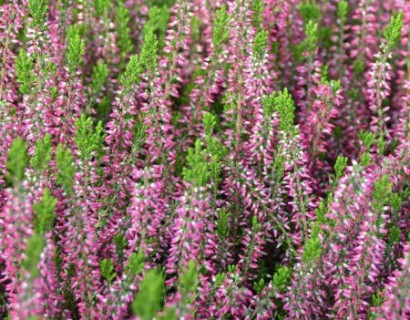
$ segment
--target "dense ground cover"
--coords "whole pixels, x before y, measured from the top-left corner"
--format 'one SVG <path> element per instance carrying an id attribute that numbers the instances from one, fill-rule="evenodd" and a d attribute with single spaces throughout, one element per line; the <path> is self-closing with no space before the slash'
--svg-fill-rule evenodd
<path id="1" fill-rule="evenodd" d="M 176 0 L 172 1 L 137 0 L 0 0 L 0 318 L 18 319 L 410 319 L 410 1 L 406 0 Z"/>

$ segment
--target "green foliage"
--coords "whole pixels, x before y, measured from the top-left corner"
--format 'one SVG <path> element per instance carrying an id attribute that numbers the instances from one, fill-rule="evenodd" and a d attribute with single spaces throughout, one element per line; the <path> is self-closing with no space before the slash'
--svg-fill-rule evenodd
<path id="1" fill-rule="evenodd" d="M 399 41 L 401 37 L 401 32 L 403 23 L 402 19 L 402 15 L 401 13 L 392 16 L 389 24 L 386 28 L 386 29 L 384 33 L 384 37 L 386 41 L 386 50 L 389 51 L 394 48 Z"/>
<path id="2" fill-rule="evenodd" d="M 68 194 L 72 192 L 72 189 L 75 172 L 76 172 L 74 158 L 70 150 L 64 148 L 60 143 L 57 148 L 56 155 L 56 164 L 58 169 L 57 176 L 57 182 L 64 187 L 64 191 Z"/>
<path id="3" fill-rule="evenodd" d="M 140 64 L 143 69 L 148 71 L 152 74 L 156 72 L 157 68 L 157 61 L 158 41 L 156 36 L 151 29 L 146 34 L 144 40 L 144 44 L 141 51 L 140 58 Z"/>
<path id="4" fill-rule="evenodd" d="M 114 265 L 112 259 L 104 259 L 100 261 L 100 264 L 101 276 L 106 279 L 108 283 L 111 283 L 115 278 L 117 276 L 115 272 Z"/>
<path id="5" fill-rule="evenodd" d="M 271 117 L 273 113 L 275 110 L 275 100 L 276 94 L 277 93 L 273 92 L 269 95 L 267 95 L 262 98 L 262 104 L 264 108 L 264 112 L 265 116 L 270 117 Z"/>
<path id="6" fill-rule="evenodd" d="M 322 253 L 322 249 L 319 237 L 313 237 L 308 240 L 307 241 L 304 246 L 303 257 L 303 261 L 309 265 L 320 257 Z"/>
<path id="7" fill-rule="evenodd" d="M 215 276 L 214 284 L 214 288 L 220 288 L 222 284 L 225 280 L 226 278 L 226 274 L 222 273 L 220 273 Z"/>
<path id="8" fill-rule="evenodd" d="M 222 47 L 225 42 L 229 39 L 230 17 L 228 13 L 227 12 L 226 7 L 224 4 L 219 11 L 216 12 L 216 16 L 214 22 L 214 30 L 212 42 L 213 46 L 214 54 L 218 54 L 222 51 Z"/>
<path id="9" fill-rule="evenodd" d="M 40 259 L 41 253 L 45 245 L 45 241 L 42 235 L 38 234 L 39 233 L 34 233 L 29 239 L 27 243 L 26 252 L 26 259 L 22 263 L 23 268 L 30 272 L 31 276 L 35 278 L 39 276 L 39 272 L 38 265 L 40 263 Z"/>
<path id="10" fill-rule="evenodd" d="M 160 320 L 176 320 L 178 319 L 175 308 L 173 307 L 166 307 L 162 313 L 161 311 L 161 315 L 157 318 Z"/>
<path id="11" fill-rule="evenodd" d="M 294 119 L 295 105 L 293 99 L 286 88 L 275 97 L 275 110 L 278 112 L 280 121 L 279 126 L 279 130 L 286 132 L 292 132 L 294 129 Z"/>
<path id="12" fill-rule="evenodd" d="M 168 7 L 164 6 L 153 6 L 149 8 L 148 19 L 144 26 L 143 30 L 144 38 L 147 33 L 152 31 L 157 35 L 158 39 L 158 48 L 160 51 L 163 47 L 170 14 Z"/>
<path id="13" fill-rule="evenodd" d="M 93 71 L 93 76 L 91 84 L 91 87 L 93 94 L 98 94 L 103 88 L 108 78 L 109 71 L 105 63 L 101 62 L 98 62 L 96 66 L 94 66 Z"/>
<path id="14" fill-rule="evenodd" d="M 378 154 L 381 156 L 384 154 L 386 146 L 386 142 L 383 136 L 380 136 L 377 141 Z"/>
<path id="15" fill-rule="evenodd" d="M 183 175 L 185 180 L 190 182 L 192 185 L 199 186 L 205 186 L 209 178 L 208 166 L 206 158 L 206 154 L 204 150 L 202 150 L 202 145 L 199 139 L 195 141 L 195 147 L 188 150 L 187 160 L 186 158 L 188 167 L 183 169 Z"/>
<path id="16" fill-rule="evenodd" d="M 198 41 L 200 39 L 201 35 L 201 25 L 202 21 L 201 20 L 198 16 L 194 15 L 191 19 L 191 41 L 194 43 Z"/>
<path id="17" fill-rule="evenodd" d="M 138 55 L 133 55 L 128 63 L 125 71 L 122 75 L 120 80 L 122 84 L 123 84 L 126 91 L 130 90 L 132 86 L 138 83 L 140 79 L 140 74 L 141 74 L 143 70 L 141 65 L 139 59 Z"/>
<path id="18" fill-rule="evenodd" d="M 223 145 L 218 139 L 213 136 L 213 133 L 217 125 L 217 120 L 216 116 L 209 113 L 205 113 L 203 117 L 203 122 L 205 130 L 205 138 L 207 150 L 211 156 L 212 162 L 217 166 L 213 168 L 211 163 L 211 176 L 213 180 L 217 180 L 217 176 L 219 176 L 220 170 L 220 163 L 226 155 L 227 151 Z"/>
<path id="19" fill-rule="evenodd" d="M 285 289 L 289 282 L 291 277 L 291 273 L 292 273 L 290 268 L 286 266 L 280 266 L 277 270 L 273 276 L 273 286 L 280 292 L 284 292 Z"/>
<path id="20" fill-rule="evenodd" d="M 162 6 L 160 5 L 167 6 L 169 8 L 173 6 L 175 4 L 176 0 L 147 0 L 147 2 L 148 6 L 152 7 L 153 6 Z"/>
<path id="21" fill-rule="evenodd" d="M 358 133 L 358 137 L 359 139 L 363 144 L 366 148 L 366 150 L 370 150 L 370 149 L 373 144 L 375 140 L 375 134 L 374 134 L 370 132 L 361 131 Z"/>
<path id="22" fill-rule="evenodd" d="M 259 281 L 254 283 L 253 285 L 254 289 L 255 290 L 257 294 L 261 294 L 262 291 L 266 285 L 265 281 L 263 280 L 265 279 L 260 279 Z"/>
<path id="23" fill-rule="evenodd" d="M 397 226 L 393 225 L 390 229 L 389 231 L 388 238 L 388 243 L 390 247 L 394 245 L 394 244 L 399 242 L 400 240 L 401 231 L 400 230 Z"/>
<path id="24" fill-rule="evenodd" d="M 392 208 L 395 212 L 398 212 L 400 209 L 402 205 L 402 200 L 399 194 L 395 193 L 393 193 L 390 200 L 390 204 Z"/>
<path id="25" fill-rule="evenodd" d="M 25 141 L 18 137 L 13 142 L 10 148 L 7 159 L 7 166 L 6 164 L 7 172 L 7 180 L 12 183 L 20 181 L 21 182 L 24 178 L 24 174 L 26 167 L 28 164 L 27 143 Z"/>
<path id="26" fill-rule="evenodd" d="M 84 114 L 82 114 L 76 122 L 76 131 L 74 139 L 75 143 L 77 144 L 79 157 L 85 162 L 89 162 L 93 156 L 99 158 L 102 156 L 104 139 L 105 137 L 103 133 L 103 126 L 101 121 L 99 121 L 94 131 L 93 120 L 89 117 Z"/>
<path id="27" fill-rule="evenodd" d="M 213 130 L 214 130 L 217 123 L 216 117 L 213 115 L 209 113 L 205 113 L 203 117 L 203 122 L 206 136 L 210 136 L 209 137 L 213 135 Z"/>
<path id="28" fill-rule="evenodd" d="M 318 22 L 321 14 L 319 7 L 313 2 L 312 2 L 308 1 L 302 2 L 299 7 L 299 10 L 302 17 L 305 23 L 314 22 Z"/>
<path id="29" fill-rule="evenodd" d="M 338 91 L 341 89 L 341 82 L 338 80 L 334 81 L 336 80 L 330 80 L 329 84 L 332 90 L 332 92 L 335 96 L 337 92 Z"/>
<path id="30" fill-rule="evenodd" d="M 115 17 L 115 21 L 117 29 L 117 42 L 120 49 L 122 55 L 126 56 L 130 52 L 132 51 L 133 47 L 130 35 L 130 29 L 128 25 L 130 20 L 130 15 L 128 10 L 122 1 L 119 1 L 118 4 Z"/>
<path id="31" fill-rule="evenodd" d="M 57 202 L 57 199 L 52 196 L 50 190 L 47 188 L 45 188 L 40 202 L 34 204 L 33 207 L 35 214 L 34 224 L 34 228 L 35 232 L 39 234 L 43 234 L 51 230 L 54 222 L 55 214 L 55 210 Z"/>
<path id="32" fill-rule="evenodd" d="M 15 69 L 17 81 L 20 83 L 19 91 L 23 94 L 29 94 L 34 83 L 36 79 L 35 74 L 33 71 L 34 67 L 34 64 L 31 58 L 27 54 L 26 49 L 22 48 L 19 53 L 20 54 L 16 57 L 15 64 Z"/>
<path id="33" fill-rule="evenodd" d="M 67 34 L 67 51 L 66 53 L 67 65 L 71 73 L 75 73 L 82 64 L 83 62 L 83 56 L 85 52 L 85 42 L 81 38 L 80 28 L 77 24 L 69 27 Z"/>
<path id="34" fill-rule="evenodd" d="M 144 267 L 144 262 L 145 258 L 143 253 L 142 252 L 134 253 L 136 252 L 132 253 L 130 257 L 127 265 L 125 269 L 126 274 L 130 276 L 135 276 L 139 274 L 143 271 Z"/>
<path id="35" fill-rule="evenodd" d="M 340 21 L 341 25 L 345 25 L 348 11 L 348 1 L 346 0 L 342 0 L 338 3 L 337 14 L 337 15 Z"/>
<path id="36" fill-rule="evenodd" d="M 132 310 L 134 315 L 139 316 L 143 320 L 150 320 L 154 319 L 160 309 L 163 302 L 164 290 L 164 282 L 163 275 L 159 273 L 155 270 L 149 270 L 146 274 L 144 278 L 141 282 L 139 287 L 140 289 L 136 295 L 132 304 Z"/>
<path id="37" fill-rule="evenodd" d="M 29 10 L 31 15 L 33 19 L 33 25 L 42 29 L 45 27 L 45 21 L 48 9 L 48 1 L 46 0 L 29 0 L 28 5 Z"/>
<path id="38" fill-rule="evenodd" d="M 36 145 L 35 152 L 32 158 L 31 159 L 31 164 L 34 170 L 35 170 L 40 174 L 42 174 L 49 166 L 52 156 L 52 147 L 51 136 L 47 133 L 43 139 L 41 139 L 37 140 Z"/>
<path id="39" fill-rule="evenodd" d="M 326 217 L 327 211 L 328 211 L 324 201 L 321 201 L 315 211 L 316 217 L 315 223 L 314 224 L 312 228 L 312 233 L 311 238 L 316 238 L 322 231 L 322 230 L 321 226 L 330 223 L 329 219 Z"/>
<path id="40" fill-rule="evenodd" d="M 318 37 L 318 24 L 310 20 L 308 23 L 307 22 L 305 33 L 306 31 L 306 48 L 308 52 L 312 52 L 316 49 L 317 45 Z"/>
<path id="41" fill-rule="evenodd" d="M 118 256 L 123 254 L 123 250 L 125 249 L 127 245 L 127 241 L 123 234 L 122 233 L 118 233 L 118 234 L 114 236 L 113 241 L 115 246 L 115 250 Z"/>
<path id="42" fill-rule="evenodd" d="M 338 156 L 338 157 L 334 166 L 336 180 L 339 180 L 343 175 L 345 171 L 346 165 L 347 167 L 348 158 L 342 156 Z"/>
<path id="43" fill-rule="evenodd" d="M 230 214 L 223 209 L 222 208 L 219 212 L 217 223 L 216 230 L 218 234 L 222 239 L 226 239 L 229 234 L 230 228 L 229 224 Z"/>
<path id="44" fill-rule="evenodd" d="M 353 64 L 353 68 L 355 76 L 357 77 L 361 75 L 365 68 L 365 63 L 363 58 L 360 57 L 356 59 Z M 352 97 L 352 98 L 357 99 L 357 94 L 353 96 Z M 355 90 L 357 88 L 352 88 L 352 90 Z"/>
<path id="45" fill-rule="evenodd" d="M 392 191 L 393 184 L 389 181 L 389 176 L 385 175 L 375 182 L 374 189 L 372 195 L 372 205 L 375 211 L 377 212 L 381 212 L 383 211 L 385 206 L 389 203 Z"/>
<path id="46" fill-rule="evenodd" d="M 253 54 L 258 61 L 262 61 L 262 60 L 266 54 L 266 50 L 268 38 L 268 34 L 267 31 L 261 31 L 256 34 L 254 41 L 253 48 Z"/>
<path id="47" fill-rule="evenodd" d="M 264 3 L 263 0 L 254 0 L 252 3 L 253 19 L 253 23 L 254 27 L 258 29 L 261 28 L 262 24 L 262 16 L 264 7 Z"/>
<path id="48" fill-rule="evenodd" d="M 378 291 L 377 293 L 373 294 L 372 295 L 372 305 L 374 306 L 381 307 L 385 300 L 382 293 Z"/>
<path id="49" fill-rule="evenodd" d="M 188 293 L 193 292 L 196 290 L 198 281 L 198 272 L 194 261 L 190 260 L 188 264 L 188 266 L 183 272 L 180 278 L 179 283 L 180 284 L 179 289 L 180 293 L 185 297 Z"/>
<path id="50" fill-rule="evenodd" d="M 95 13 L 96 18 L 100 18 L 106 16 L 107 16 L 110 6 L 110 0 L 95 0 L 93 1 L 94 5 Z"/>
<path id="51" fill-rule="evenodd" d="M 372 161 L 372 157 L 371 157 L 370 153 L 366 152 L 364 152 L 361 157 L 360 160 L 360 165 L 364 167 L 366 167 L 370 165 Z"/>

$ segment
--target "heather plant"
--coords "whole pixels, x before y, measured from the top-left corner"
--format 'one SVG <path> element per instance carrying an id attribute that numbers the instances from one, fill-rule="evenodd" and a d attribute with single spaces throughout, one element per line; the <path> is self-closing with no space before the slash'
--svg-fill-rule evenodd
<path id="1" fill-rule="evenodd" d="M 351 0 L 347 1 L 215 0 L 93 0 L 0 0 L 0 319 L 165 319 L 344 319 L 410 320 L 410 1 Z"/>

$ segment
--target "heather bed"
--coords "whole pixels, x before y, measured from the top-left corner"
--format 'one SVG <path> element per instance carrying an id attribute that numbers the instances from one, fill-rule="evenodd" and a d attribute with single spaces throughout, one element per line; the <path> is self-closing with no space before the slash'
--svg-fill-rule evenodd
<path id="1" fill-rule="evenodd" d="M 410 1 L 352 0 L 301 1 L 297 0 L 117 0 L 0 0 L 0 318 L 18 319 L 410 319 Z"/>

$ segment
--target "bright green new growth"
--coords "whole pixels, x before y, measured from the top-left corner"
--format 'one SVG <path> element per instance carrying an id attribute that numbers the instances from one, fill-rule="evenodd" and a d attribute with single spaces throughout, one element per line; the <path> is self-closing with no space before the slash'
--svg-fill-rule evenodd
<path id="1" fill-rule="evenodd" d="M 128 25 L 130 18 L 129 12 L 125 5 L 123 1 L 119 1 L 115 17 L 115 21 L 117 28 L 117 37 L 118 45 L 120 49 L 122 55 L 126 56 L 130 52 L 132 51 L 133 47 L 130 35 L 130 29 Z"/>
<path id="2" fill-rule="evenodd" d="M 77 24 L 69 27 L 67 34 L 67 51 L 66 53 L 67 65 L 71 73 L 75 73 L 83 62 L 83 56 L 85 52 L 85 42 L 81 39 L 80 32 L 80 28 Z"/>
<path id="3" fill-rule="evenodd" d="M 316 238 L 322 231 L 322 225 L 329 224 L 329 220 L 326 216 L 327 212 L 327 208 L 324 202 L 325 201 L 321 201 L 315 211 L 316 218 L 315 222 L 312 227 L 312 232 L 311 236 L 312 238 Z"/>
<path id="4" fill-rule="evenodd" d="M 226 239 L 229 234 L 230 229 L 229 226 L 229 220 L 230 214 L 223 209 L 221 209 L 218 216 L 217 224 L 216 229 L 218 234 L 222 239 Z"/>
<path id="5" fill-rule="evenodd" d="M 282 266 L 278 268 L 278 269 L 275 273 L 272 281 L 273 285 L 279 292 L 283 292 L 286 288 L 291 277 L 291 269 L 286 266 Z"/>
<path id="6" fill-rule="evenodd" d="M 140 63 L 138 55 L 133 55 L 128 63 L 125 71 L 122 75 L 120 80 L 123 85 L 124 85 L 124 89 L 127 91 L 131 89 L 131 87 L 139 82 L 140 76 L 143 70 Z"/>
<path id="7" fill-rule="evenodd" d="M 7 169 L 7 181 L 14 183 L 19 181 L 20 183 L 24 178 L 24 172 L 26 168 L 28 163 L 27 144 L 25 141 L 18 137 L 13 142 L 8 153 L 6 169 Z"/>
<path id="8" fill-rule="evenodd" d="M 110 0 L 94 0 L 94 4 L 95 14 L 97 18 L 99 18 L 103 16 L 106 16 L 110 7 Z"/>
<path id="9" fill-rule="evenodd" d="M 262 27 L 262 23 L 263 17 L 262 17 L 264 6 L 263 0 L 254 0 L 252 4 L 253 18 L 253 23 L 254 27 L 259 29 L 260 28 Z"/>
<path id="10" fill-rule="evenodd" d="M 40 28 L 44 28 L 45 24 L 46 15 L 48 10 L 48 1 L 46 0 L 29 0 L 28 5 L 29 10 L 31 15 L 33 19 L 33 25 Z"/>
<path id="11" fill-rule="evenodd" d="M 273 92 L 269 95 L 267 95 L 262 98 L 262 104 L 264 108 L 264 114 L 269 117 L 272 116 L 272 115 L 275 110 L 275 100 L 276 94 L 277 93 Z"/>
<path id="12" fill-rule="evenodd" d="M 214 51 L 215 54 L 219 54 L 222 50 L 222 46 L 229 38 L 229 27 L 230 23 L 229 18 L 230 18 L 227 12 L 226 7 L 224 4 L 219 11 L 216 12 L 216 16 L 214 22 L 214 30 L 212 42 Z"/>
<path id="13" fill-rule="evenodd" d="M 34 229 L 36 233 L 41 234 L 46 233 L 51 230 L 54 222 L 56 203 L 57 205 L 57 199 L 52 196 L 50 190 L 47 188 L 45 188 L 40 202 L 34 204 L 33 207 L 35 215 L 34 222 Z"/>
<path id="14" fill-rule="evenodd" d="M 312 237 L 306 242 L 304 246 L 303 257 L 303 261 L 309 265 L 320 257 L 322 253 L 322 249 L 319 237 Z"/>
<path id="15" fill-rule="evenodd" d="M 366 167 L 370 165 L 372 160 L 372 158 L 369 152 L 364 152 L 361 157 L 360 160 L 360 165 L 364 167 Z"/>
<path id="16" fill-rule="evenodd" d="M 144 267 L 144 262 L 145 258 L 142 252 L 134 253 L 136 252 L 132 253 L 129 259 L 129 261 L 125 269 L 126 274 L 130 276 L 135 276 L 139 274 L 143 271 Z"/>
<path id="17" fill-rule="evenodd" d="M 93 124 L 93 120 L 89 117 L 84 114 L 82 114 L 76 122 L 76 128 L 77 128 L 74 140 L 78 147 L 79 157 L 85 162 L 90 161 L 92 157 L 97 157 L 98 160 L 101 156 L 103 151 L 103 145 L 105 137 L 103 133 L 103 125 L 100 120 L 94 130 Z"/>
<path id="18" fill-rule="evenodd" d="M 226 153 L 226 149 L 224 147 L 220 142 L 220 141 L 213 136 L 213 131 L 214 131 L 217 124 L 217 120 L 215 115 L 209 113 L 205 113 L 203 117 L 203 121 L 205 132 L 205 138 L 207 145 L 207 149 L 213 158 L 213 161 L 218 160 L 219 160 L 224 157 Z"/>
<path id="19" fill-rule="evenodd" d="M 180 278 L 180 286 L 179 290 L 181 294 L 183 297 L 195 291 L 197 287 L 198 278 L 198 274 L 194 260 L 190 260 L 188 264 L 188 266 L 183 272 L 183 273 Z"/>
<path id="20" fill-rule="evenodd" d="M 366 150 L 370 150 L 370 149 L 373 144 L 375 140 L 375 134 L 370 132 L 361 131 L 358 133 L 358 137 L 359 139 L 363 144 L 366 148 Z"/>
<path id="21" fill-rule="evenodd" d="M 152 74 L 156 72 L 157 68 L 157 61 L 158 41 L 156 36 L 151 29 L 146 34 L 144 40 L 144 44 L 141 51 L 140 58 L 140 64 L 143 69 L 148 71 Z"/>
<path id="22" fill-rule="evenodd" d="M 108 78 L 109 71 L 108 70 L 107 65 L 102 62 L 98 62 L 96 66 L 94 66 L 93 71 L 93 79 L 91 83 L 91 86 L 93 94 L 98 94 L 103 88 Z"/>
<path id="23" fill-rule="evenodd" d="M 257 294 L 261 294 L 262 290 L 265 288 L 266 284 L 264 280 L 265 279 L 260 279 L 260 280 L 254 283 L 253 286 L 253 287 Z"/>
<path id="24" fill-rule="evenodd" d="M 254 41 L 253 48 L 253 54 L 256 58 L 258 61 L 262 61 L 262 60 L 266 54 L 266 50 L 268 39 L 268 35 L 267 31 L 261 31 L 256 34 Z"/>
<path id="25" fill-rule="evenodd" d="M 149 270 L 140 284 L 140 290 L 136 295 L 132 304 L 132 310 L 134 315 L 139 316 L 143 320 L 149 320 L 154 319 L 161 307 L 163 301 L 164 291 L 164 282 L 163 275 L 159 273 L 155 270 Z"/>
<path id="26" fill-rule="evenodd" d="M 164 46 L 164 41 L 168 24 L 170 14 L 169 13 L 169 9 L 165 6 L 154 6 L 149 9 L 148 19 L 144 26 L 143 30 L 144 38 L 146 34 L 152 31 L 158 36 L 158 49 L 161 50 Z"/>
<path id="27" fill-rule="evenodd" d="M 338 156 L 338 157 L 334 166 L 335 174 L 335 176 L 337 180 L 341 178 L 344 173 L 345 169 L 347 165 L 348 158 L 342 156 Z"/>
<path id="28" fill-rule="evenodd" d="M 375 306 L 380 307 L 384 303 L 385 299 L 384 295 L 379 291 L 375 292 L 377 293 L 372 294 L 372 305 Z"/>
<path id="29" fill-rule="evenodd" d="M 279 124 L 279 130 L 286 132 L 292 132 L 294 129 L 294 119 L 295 105 L 293 99 L 286 88 L 281 92 L 274 98 L 275 104 L 275 110 L 278 112 L 280 121 Z"/>
<path id="30" fill-rule="evenodd" d="M 15 64 L 15 69 L 17 81 L 20 85 L 19 91 L 23 94 L 29 94 L 31 90 L 32 86 L 36 79 L 35 75 L 33 72 L 34 64 L 31 58 L 27 54 L 26 49 L 21 49 L 18 56 L 16 57 Z"/>
<path id="31" fill-rule="evenodd" d="M 64 148 L 60 143 L 57 148 L 56 155 L 56 162 L 58 170 L 57 175 L 57 182 L 62 185 L 66 193 L 71 193 L 73 184 L 74 177 L 76 170 L 75 165 L 74 158 L 70 150 Z"/>
<path id="32" fill-rule="evenodd" d="M 100 264 L 101 276 L 106 279 L 109 284 L 114 280 L 117 275 L 116 275 L 114 267 L 114 263 L 113 263 L 112 259 L 104 259 L 100 261 Z"/>
<path id="33" fill-rule="evenodd" d="M 213 135 L 213 131 L 217 123 L 216 117 L 212 114 L 208 113 L 205 113 L 203 117 L 203 122 L 205 130 L 205 134 L 210 137 Z"/>
<path id="34" fill-rule="evenodd" d="M 390 204 L 392 208 L 395 212 L 398 212 L 400 209 L 402 205 L 402 200 L 399 194 L 395 193 L 393 193 L 390 200 Z"/>
<path id="35" fill-rule="evenodd" d="M 26 258 L 21 265 L 28 271 L 29 271 L 32 277 L 35 278 L 39 276 L 39 272 L 38 265 L 40 262 L 41 257 L 41 253 L 45 245 L 45 241 L 43 236 L 35 232 L 28 240 L 25 255 L 26 253 Z"/>
<path id="36" fill-rule="evenodd" d="M 316 49 L 317 45 L 318 37 L 318 24 L 313 22 L 311 19 L 307 24 L 306 27 L 306 47 L 307 51 L 312 52 Z"/>
<path id="37" fill-rule="evenodd" d="M 346 0 L 342 0 L 338 3 L 337 14 L 339 19 L 342 25 L 345 25 L 347 15 L 348 11 L 348 3 Z"/>
<path id="38" fill-rule="evenodd" d="M 52 147 L 51 136 L 47 133 L 43 139 L 41 139 L 37 140 L 36 145 L 35 152 L 32 158 L 31 159 L 31 164 L 34 170 L 35 170 L 40 174 L 42 174 L 49 166 L 52 156 Z"/>
<path id="39" fill-rule="evenodd" d="M 381 212 L 383 211 L 385 206 L 390 202 L 392 191 L 393 184 L 389 181 L 389 176 L 385 175 L 375 182 L 374 189 L 372 195 L 372 205 L 376 212 Z"/>
<path id="40" fill-rule="evenodd" d="M 122 255 L 123 251 L 126 247 L 127 245 L 127 241 L 125 237 L 122 233 L 118 233 L 118 234 L 114 236 L 113 241 L 115 245 L 115 250 L 117 254 L 118 255 Z"/>
<path id="41" fill-rule="evenodd" d="M 400 13 L 392 16 L 389 24 L 386 28 L 385 32 L 384 33 L 384 37 L 386 41 L 386 51 L 389 51 L 394 48 L 394 47 L 399 41 L 401 37 L 401 32 L 403 23 L 402 20 L 402 14 Z"/>
<path id="42" fill-rule="evenodd" d="M 195 186 L 205 186 L 209 178 L 208 165 L 206 158 L 206 154 L 204 150 L 202 150 L 202 145 L 199 139 L 195 141 L 195 147 L 188 150 L 187 160 L 186 158 L 188 167 L 183 169 L 183 173 L 184 179 L 190 183 Z"/>
<path id="43" fill-rule="evenodd" d="M 308 22 L 318 22 L 319 19 L 321 14 L 319 7 L 316 4 L 309 1 L 304 1 L 306 2 L 301 3 L 299 7 L 299 10 L 302 17 L 305 23 Z"/>
<path id="44" fill-rule="evenodd" d="M 401 231 L 400 230 L 397 226 L 393 225 L 390 229 L 389 231 L 388 238 L 388 242 L 389 246 L 395 245 L 394 244 L 399 242 L 400 240 Z"/>
<path id="45" fill-rule="evenodd" d="M 213 287 L 215 288 L 219 288 L 225 280 L 226 278 L 226 274 L 222 273 L 218 273 L 220 274 L 216 274 Z"/>

